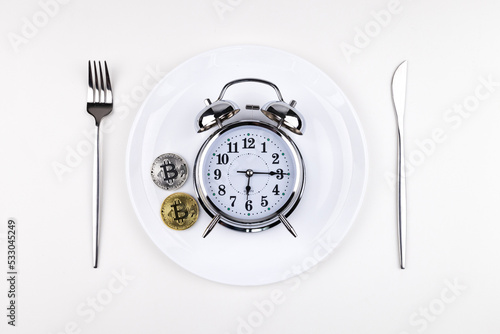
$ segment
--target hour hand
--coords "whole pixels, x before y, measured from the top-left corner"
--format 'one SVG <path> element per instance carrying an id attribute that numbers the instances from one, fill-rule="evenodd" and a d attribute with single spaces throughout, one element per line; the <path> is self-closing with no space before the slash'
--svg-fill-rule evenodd
<path id="1" fill-rule="evenodd" d="M 247 184 L 245 188 L 247 197 L 247 202 L 248 200 L 249 194 L 251 189 L 250 182 L 250 180 L 254 173 L 252 169 L 247 169 L 247 170 L 243 172 L 247 176 L 248 180 Z M 242 171 L 236 171 L 239 173 Z"/>
<path id="2" fill-rule="evenodd" d="M 250 190 L 251 190 L 250 182 L 250 178 L 248 175 L 248 180 L 247 185 L 245 189 L 246 189 L 247 201 L 248 199 Z"/>

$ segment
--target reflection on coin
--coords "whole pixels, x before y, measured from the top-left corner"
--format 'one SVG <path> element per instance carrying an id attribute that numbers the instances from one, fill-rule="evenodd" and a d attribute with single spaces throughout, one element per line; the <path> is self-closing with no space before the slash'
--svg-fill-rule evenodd
<path id="1" fill-rule="evenodd" d="M 197 221 L 199 214 L 198 204 L 193 197 L 185 193 L 178 192 L 167 197 L 163 202 L 161 209 L 161 215 L 162 219 L 167 226 L 175 230 L 184 230 L 189 228 Z"/>
<path id="2" fill-rule="evenodd" d="M 166 153 L 161 155 L 154 160 L 151 170 L 151 175 L 154 183 L 161 188 L 167 190 L 177 190 L 186 182 L 188 175 L 188 169 L 186 161 L 178 155 L 170 153 Z"/>

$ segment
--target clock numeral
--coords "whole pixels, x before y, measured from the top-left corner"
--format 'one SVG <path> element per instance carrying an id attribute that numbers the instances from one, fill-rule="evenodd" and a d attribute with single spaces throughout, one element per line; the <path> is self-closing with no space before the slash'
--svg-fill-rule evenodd
<path id="1" fill-rule="evenodd" d="M 266 148 L 266 142 L 263 142 L 262 145 L 262 149 L 261 153 L 267 153 Z"/>
<path id="2" fill-rule="evenodd" d="M 238 150 L 238 146 L 237 144 L 239 143 L 235 142 L 233 143 L 229 142 L 228 144 L 227 142 L 228 148 L 228 153 L 239 153 Z M 233 150 L 234 147 L 234 152 Z"/>
<path id="3" fill-rule="evenodd" d="M 267 196 L 262 196 L 261 199 L 261 206 L 263 207 L 267 207 L 269 203 L 268 204 Z"/>
<path id="4" fill-rule="evenodd" d="M 215 180 L 219 180 L 221 178 L 221 174 L 222 174 L 220 169 L 215 169 L 214 172 L 214 178 Z"/>
<path id="5" fill-rule="evenodd" d="M 273 160 L 274 159 L 272 163 L 273 164 L 279 164 L 279 154 L 277 153 L 273 153 L 272 156 Z"/>
<path id="6" fill-rule="evenodd" d="M 232 200 L 231 205 L 231 207 L 234 207 L 236 199 L 236 196 L 230 196 L 230 200 Z"/>
<path id="7" fill-rule="evenodd" d="M 279 191 L 278 185 L 275 185 L 274 189 L 273 187 L 273 192 L 275 195 L 279 195 L 280 194 Z"/>
<path id="8" fill-rule="evenodd" d="M 251 137 L 249 138 L 244 138 L 243 140 L 244 144 L 243 149 L 251 149 L 255 148 L 255 139 Z"/>
<path id="9" fill-rule="evenodd" d="M 252 200 L 247 200 L 245 204 L 245 208 L 247 211 L 251 211 L 253 208 L 252 204 Z"/>
<path id="10" fill-rule="evenodd" d="M 224 196 L 226 194 L 225 185 L 221 184 L 223 185 L 219 185 L 219 189 L 218 193 L 220 196 Z"/>
<path id="11" fill-rule="evenodd" d="M 225 165 L 226 164 L 229 162 L 229 156 L 226 154 L 217 154 L 217 163 L 218 165 L 223 164 Z"/>
<path id="12" fill-rule="evenodd" d="M 276 176 L 278 180 L 280 180 L 284 178 L 284 174 L 282 169 L 277 169 L 277 171 L 275 172 L 277 172 Z"/>

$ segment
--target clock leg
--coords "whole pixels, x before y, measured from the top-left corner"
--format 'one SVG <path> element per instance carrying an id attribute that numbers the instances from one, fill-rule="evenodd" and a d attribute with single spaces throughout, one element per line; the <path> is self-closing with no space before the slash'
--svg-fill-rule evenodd
<path id="1" fill-rule="evenodd" d="M 297 234 L 291 225 L 285 217 L 281 214 L 278 216 L 280 221 L 288 230 L 294 237 L 297 237 Z"/>
<path id="2" fill-rule="evenodd" d="M 221 217 L 220 215 L 216 215 L 212 220 L 210 223 L 207 227 L 202 236 L 204 238 L 210 233 L 216 224 L 220 221 Z"/>

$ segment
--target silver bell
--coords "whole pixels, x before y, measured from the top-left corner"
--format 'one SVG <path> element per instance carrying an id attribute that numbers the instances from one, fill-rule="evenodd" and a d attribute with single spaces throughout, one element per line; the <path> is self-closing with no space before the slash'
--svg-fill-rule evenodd
<path id="1" fill-rule="evenodd" d="M 237 105 L 233 102 L 228 100 L 218 100 L 213 103 L 208 99 L 205 100 L 206 107 L 198 114 L 197 118 L 197 122 L 196 126 L 199 128 L 198 133 L 205 131 L 217 125 L 217 126 L 222 127 L 222 122 L 227 120 L 237 114 L 240 110 Z"/>
<path id="2" fill-rule="evenodd" d="M 296 134 L 302 135 L 305 129 L 305 123 L 300 113 L 295 109 L 296 101 L 292 100 L 289 104 L 281 100 L 282 101 L 273 101 L 268 103 L 262 107 L 261 111 L 265 115 L 270 119 L 278 123 L 277 127 L 279 128 L 282 126 L 286 128 Z"/>

